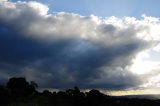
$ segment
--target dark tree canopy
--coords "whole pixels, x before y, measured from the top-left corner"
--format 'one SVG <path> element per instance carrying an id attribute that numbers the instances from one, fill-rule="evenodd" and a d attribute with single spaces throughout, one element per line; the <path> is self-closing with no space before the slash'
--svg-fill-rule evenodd
<path id="1" fill-rule="evenodd" d="M 11 91 L 13 95 L 20 96 L 27 96 L 32 94 L 36 91 L 35 88 L 37 86 L 34 86 L 38 84 L 32 82 L 30 85 L 29 81 L 28 83 L 25 78 L 21 77 L 17 78 L 13 78 L 9 79 L 9 80 L 7 84 L 7 89 L 8 87 Z"/>
<path id="2" fill-rule="evenodd" d="M 139 99 L 133 98 L 132 99 L 126 98 L 118 98 L 106 95 L 102 93 L 98 90 L 93 89 L 88 92 L 81 92 L 79 88 L 77 87 L 72 88 L 74 89 L 69 89 L 65 91 L 54 92 L 48 91 L 50 90 L 45 90 L 42 92 L 35 91 L 38 86 L 34 81 L 28 82 L 25 78 L 21 77 L 18 78 L 10 78 L 6 86 L 4 86 L 0 85 L 0 106 L 160 106 L 160 100 Z"/>

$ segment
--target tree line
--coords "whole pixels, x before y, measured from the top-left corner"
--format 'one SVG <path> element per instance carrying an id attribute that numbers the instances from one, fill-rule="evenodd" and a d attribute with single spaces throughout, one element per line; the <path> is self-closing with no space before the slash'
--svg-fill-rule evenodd
<path id="1" fill-rule="evenodd" d="M 41 92 L 37 91 L 38 85 L 33 81 L 30 82 L 26 81 L 26 79 L 22 77 L 18 77 L 20 78 L 10 78 L 6 85 L 0 85 L 0 106 L 160 106 L 160 100 L 139 99 L 135 98 L 134 99 L 124 98 L 117 98 L 101 93 L 99 90 L 93 89 L 87 92 L 83 92 L 77 87 L 71 88 L 73 89 L 68 89 L 64 91 L 60 91 L 56 92 L 54 91 L 52 92 L 48 90 L 45 90 Z"/>

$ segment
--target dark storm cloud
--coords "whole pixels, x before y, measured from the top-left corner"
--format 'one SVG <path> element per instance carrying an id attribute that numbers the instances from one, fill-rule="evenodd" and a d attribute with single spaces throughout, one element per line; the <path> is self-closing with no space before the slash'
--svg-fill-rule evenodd
<path id="1" fill-rule="evenodd" d="M 1 80 L 5 80 L 10 77 L 15 76 L 24 76 L 31 80 L 35 81 L 42 87 L 48 87 L 63 88 L 70 87 L 76 85 L 85 88 L 98 88 L 119 89 L 132 87 L 137 86 L 142 83 L 140 79 L 135 75 L 125 68 L 132 64 L 132 60 L 139 52 L 144 50 L 151 46 L 150 42 L 137 37 L 136 34 L 146 29 L 144 29 L 139 26 L 137 30 L 136 24 L 131 25 L 131 27 L 124 22 L 121 26 L 115 25 L 111 22 L 112 23 L 106 23 L 94 16 L 85 17 L 76 14 L 64 13 L 59 13 L 55 15 L 51 14 L 47 14 L 48 7 L 42 4 L 35 2 L 19 2 L 15 3 L 9 2 L 0 2 L 0 52 L 0 72 Z M 127 26 L 123 29 L 123 24 Z"/>

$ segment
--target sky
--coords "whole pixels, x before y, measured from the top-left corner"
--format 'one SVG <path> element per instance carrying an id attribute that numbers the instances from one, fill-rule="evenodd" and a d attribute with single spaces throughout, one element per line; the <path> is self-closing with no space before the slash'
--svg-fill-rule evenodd
<path id="1" fill-rule="evenodd" d="M 54 12 L 61 12 L 63 11 L 72 13 L 76 13 L 87 16 L 91 14 L 93 14 L 100 17 L 108 17 L 112 16 L 121 17 L 128 16 L 140 18 L 142 14 L 146 14 L 148 16 L 160 17 L 159 16 L 158 10 L 160 10 L 159 3 L 160 5 L 160 1 L 158 0 L 93 0 L 95 1 L 91 0 L 35 0 L 35 1 L 43 3 L 49 6 L 50 10 L 49 12 L 53 13 Z M 9 0 L 12 1 L 19 1 L 17 0 Z M 28 0 L 21 0 L 24 1 L 30 1 Z"/>
<path id="2" fill-rule="evenodd" d="M 113 92 L 116 96 L 127 91 L 133 94 L 136 89 L 137 94 L 152 93 L 154 88 L 154 94 L 159 93 L 160 83 L 160 30 L 159 32 L 160 24 L 159 13 L 158 11 L 160 7 L 158 5 L 160 1 L 158 0 L 150 1 L 152 0 L 119 0 L 121 1 L 113 0 L 112 1 L 106 0 L 97 1 L 99 0 L 57 0 L 39 0 L 33 1 L 29 0 L 25 1 L 7 0 L 0 0 L 0 83 L 2 84 L 12 77 L 26 77 L 28 81 L 33 81 L 37 82 L 40 88 L 57 89 L 61 89 L 70 88 L 74 86 L 78 86 L 83 89 L 90 89 L 94 88 L 103 90 L 118 91 L 120 92 Z"/>

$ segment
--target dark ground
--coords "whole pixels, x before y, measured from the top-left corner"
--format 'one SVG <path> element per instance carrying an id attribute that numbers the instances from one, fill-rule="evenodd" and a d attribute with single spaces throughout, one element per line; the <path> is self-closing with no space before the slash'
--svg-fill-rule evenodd
<path id="1" fill-rule="evenodd" d="M 97 90 L 93 89 L 88 92 L 85 93 L 80 91 L 78 87 L 74 87 L 73 89 L 69 89 L 65 91 L 53 92 L 47 91 L 49 90 L 44 90 L 43 92 L 39 92 L 35 89 L 38 87 L 36 83 L 32 81 L 31 83 L 27 82 L 25 78 L 11 78 L 6 85 L 7 86 L 0 86 L 0 106 L 160 106 L 160 100 L 156 99 L 158 100 L 132 98 L 122 97 L 124 98 L 118 97 L 114 97 L 107 95 L 105 95 Z"/>

